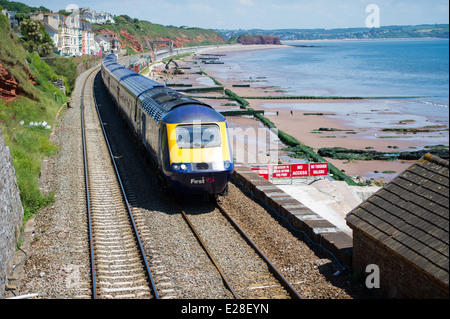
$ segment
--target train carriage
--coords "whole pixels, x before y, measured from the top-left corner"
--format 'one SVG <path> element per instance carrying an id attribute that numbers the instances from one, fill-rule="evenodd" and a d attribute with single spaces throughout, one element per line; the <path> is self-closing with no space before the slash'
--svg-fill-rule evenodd
<path id="1" fill-rule="evenodd" d="M 228 182 L 233 171 L 234 165 L 227 128 L 226 120 L 223 116 L 208 105 L 197 100 L 185 96 L 180 93 L 125 68 L 117 63 L 115 55 L 109 55 L 102 61 L 102 79 L 110 95 L 142 143 L 157 166 L 161 177 L 177 194 L 225 194 L 228 189 Z"/>

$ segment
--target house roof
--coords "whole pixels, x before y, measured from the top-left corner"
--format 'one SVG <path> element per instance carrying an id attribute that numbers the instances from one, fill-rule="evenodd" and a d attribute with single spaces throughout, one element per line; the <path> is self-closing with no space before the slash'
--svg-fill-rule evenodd
<path id="1" fill-rule="evenodd" d="M 349 213 L 346 218 L 348 225 L 354 229 L 358 229 L 407 260 L 430 274 L 440 281 L 448 285 L 449 281 L 449 162 L 433 155 L 427 154 L 413 165 Z"/>
<path id="2" fill-rule="evenodd" d="M 45 28 L 45 32 L 49 33 L 50 34 L 54 34 L 54 33 L 58 34 L 59 31 L 47 23 L 45 22 L 43 22 Z"/>

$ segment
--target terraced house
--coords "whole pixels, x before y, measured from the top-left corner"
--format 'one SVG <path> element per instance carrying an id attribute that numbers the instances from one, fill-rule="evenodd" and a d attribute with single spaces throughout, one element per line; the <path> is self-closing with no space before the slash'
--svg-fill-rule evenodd
<path id="1" fill-rule="evenodd" d="M 94 39 L 94 34 L 92 30 L 92 24 L 81 21 L 76 17 L 66 16 L 55 13 L 40 13 L 31 17 L 31 19 L 40 21 L 44 24 L 46 32 L 49 34 L 52 39 L 55 46 L 55 51 L 62 56 L 76 56 L 86 54 L 97 54 L 100 48 Z"/>

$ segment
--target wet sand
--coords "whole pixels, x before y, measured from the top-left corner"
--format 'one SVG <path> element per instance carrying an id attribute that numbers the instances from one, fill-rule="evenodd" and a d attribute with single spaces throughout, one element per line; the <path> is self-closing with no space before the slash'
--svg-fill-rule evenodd
<path id="1" fill-rule="evenodd" d="M 294 137 L 300 142 L 316 149 L 324 147 L 342 147 L 350 149 L 365 149 L 370 146 L 373 150 L 384 152 L 405 151 L 422 148 L 427 145 L 448 144 L 448 127 L 434 118 L 410 114 L 395 107 L 408 101 L 364 100 L 281 100 L 247 99 L 253 109 L 265 111 L 265 117 L 272 121 L 279 129 Z M 244 74 L 233 72 L 227 64 L 205 64 L 191 56 L 178 63 L 183 70 L 184 74 L 173 75 L 173 69 L 168 70 L 169 74 L 153 73 L 154 79 L 162 83 L 192 85 L 192 87 L 210 87 L 215 85 L 211 79 L 195 72 L 203 70 L 223 84 L 225 89 L 229 89 L 241 97 L 273 96 L 286 94 L 282 88 L 272 86 L 267 78 L 252 79 Z M 335 160 L 327 158 L 328 161 L 351 176 L 388 182 L 416 161 L 349 161 Z M 219 111 L 240 109 L 237 105 L 228 105 L 231 101 L 224 99 L 212 99 L 207 97 L 223 97 L 223 92 L 209 92 L 207 93 L 187 93 L 211 105 Z M 233 46 L 225 49 L 211 49 L 202 54 L 224 54 L 238 58 L 241 51 L 268 49 L 276 49 L 282 46 Z M 227 120 L 231 128 L 262 128 L 260 120 L 245 117 L 229 116 Z M 425 126 L 442 126 L 433 132 L 421 133 L 407 133 L 383 132 L 382 128 L 420 128 Z M 290 163 L 300 162 L 298 160 L 288 157 L 281 151 L 282 144 L 279 148 L 279 157 L 283 162 Z M 318 111 L 330 115 L 306 115 L 303 113 L 317 113 Z M 336 129 L 332 131 L 318 130 L 321 128 Z M 237 87 L 232 85 L 249 85 L 249 87 Z M 163 72 L 164 65 L 158 67 Z"/>

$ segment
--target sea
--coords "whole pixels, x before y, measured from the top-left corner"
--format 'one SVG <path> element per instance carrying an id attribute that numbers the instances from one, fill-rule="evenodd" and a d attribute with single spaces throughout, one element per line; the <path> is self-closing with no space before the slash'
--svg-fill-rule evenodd
<path id="1" fill-rule="evenodd" d="M 275 49 L 245 51 L 220 57 L 227 67 L 217 66 L 215 72 L 233 74 L 241 79 L 273 85 L 284 91 L 286 95 L 333 96 L 376 98 L 367 103 L 367 108 L 379 107 L 422 116 L 432 116 L 448 126 L 449 112 L 449 39 L 396 39 L 394 40 L 322 41 L 300 42 L 283 42 L 287 47 Z M 330 111 L 334 106 L 329 103 L 315 105 L 322 111 Z M 348 103 L 340 106 L 353 108 L 355 104 Z M 364 107 L 364 103 L 358 103 L 358 107 Z"/>

